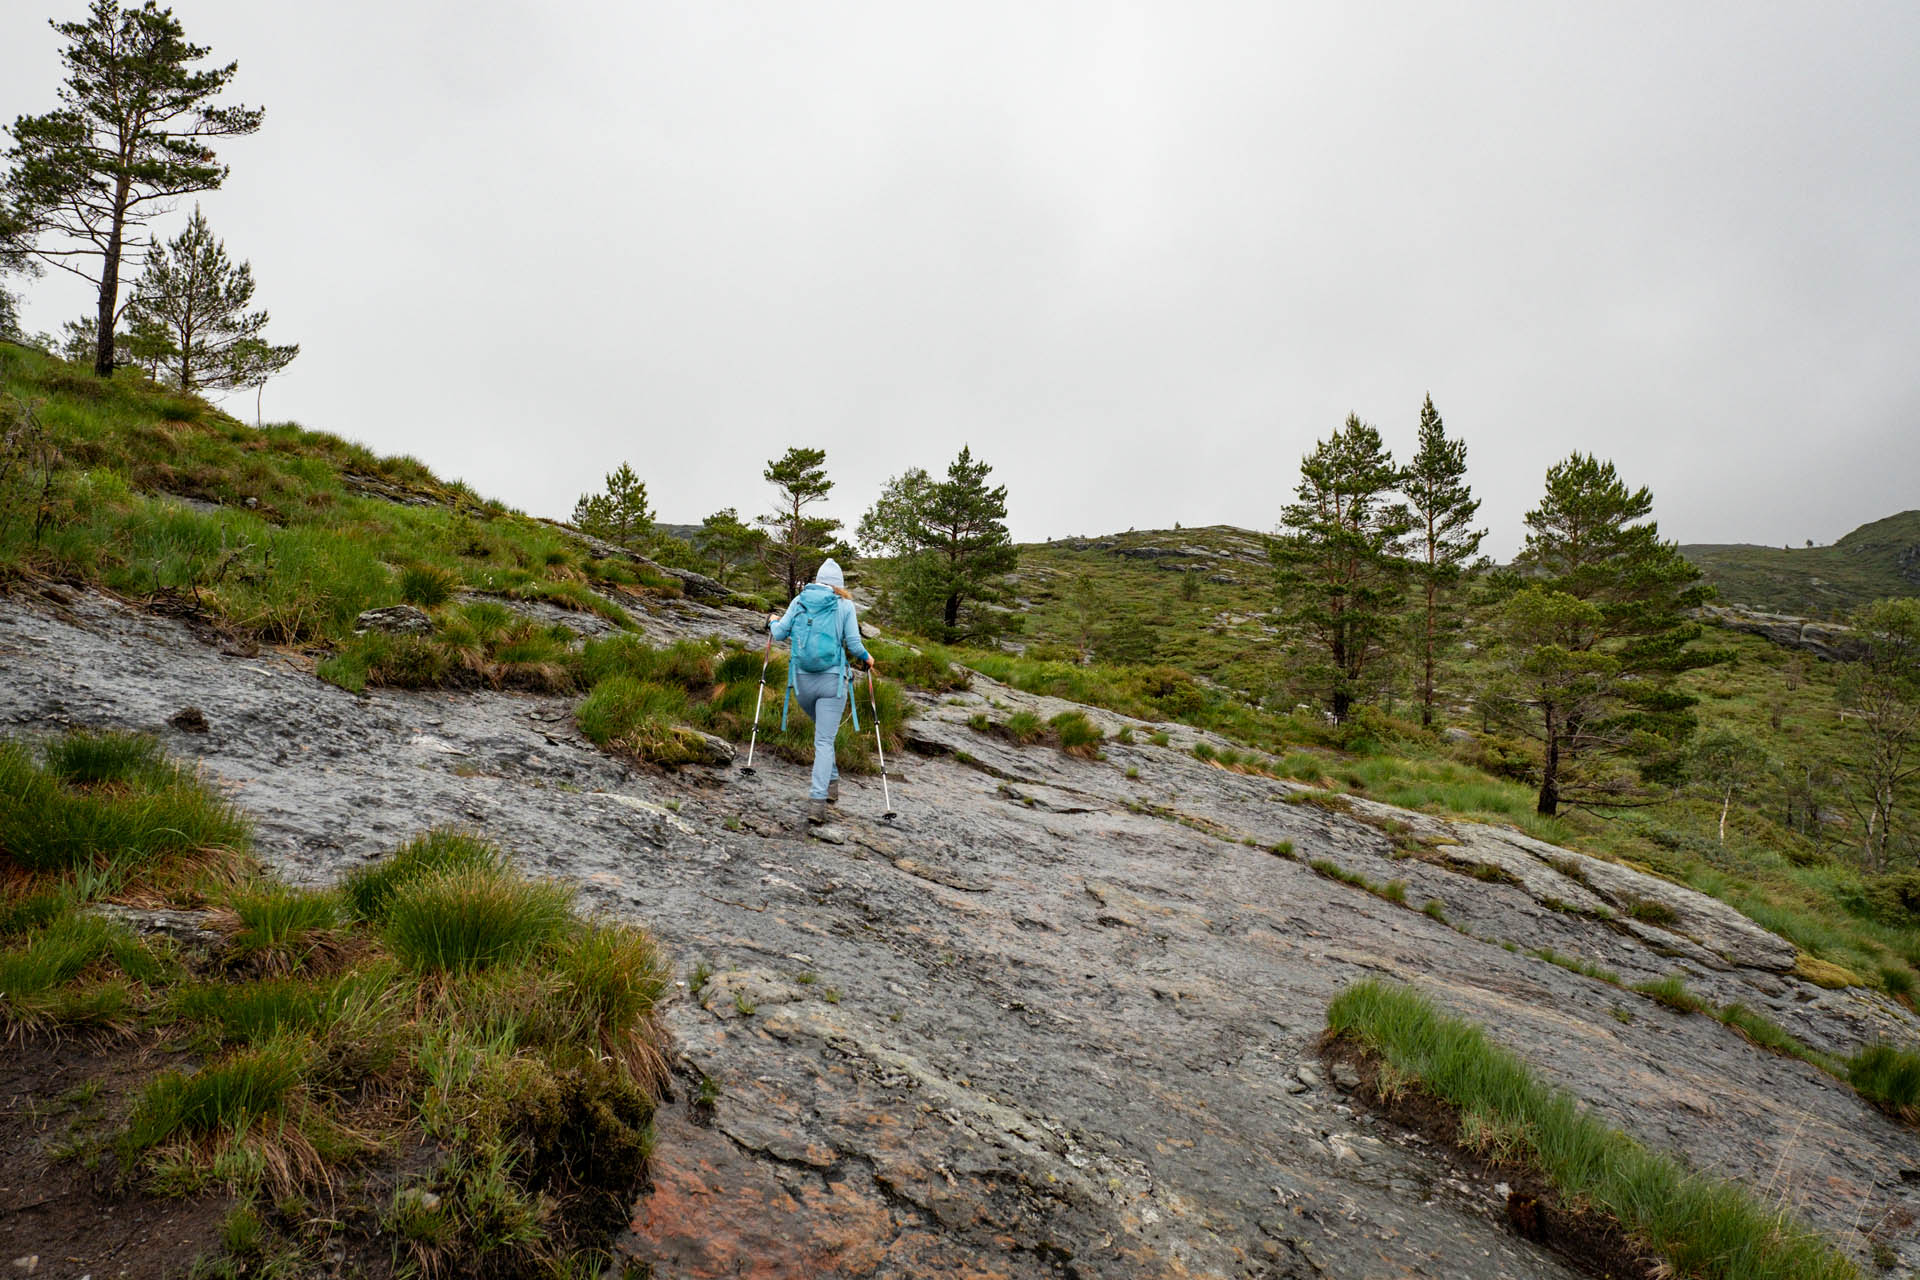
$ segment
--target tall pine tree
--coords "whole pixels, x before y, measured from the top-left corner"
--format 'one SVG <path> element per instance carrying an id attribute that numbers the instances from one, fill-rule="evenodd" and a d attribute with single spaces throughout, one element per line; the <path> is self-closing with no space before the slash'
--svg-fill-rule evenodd
<path id="1" fill-rule="evenodd" d="M 96 287 L 94 371 L 104 378 L 113 372 L 123 258 L 141 262 L 147 247 L 144 224 L 184 195 L 220 187 L 228 173 L 208 143 L 216 138 L 250 134 L 259 127 L 263 111 L 211 102 L 232 80 L 238 65 L 194 70 L 210 50 L 188 42 L 177 19 L 151 1 L 124 10 L 118 0 L 93 0 L 86 21 L 51 24 L 69 43 L 60 53 L 68 74 L 59 92 L 60 107 L 44 115 L 19 117 L 13 124 L 6 202 L 27 221 L 39 258 L 82 277 Z"/>
<path id="2" fill-rule="evenodd" d="M 1696 699 L 1673 688 L 1677 674 L 1726 659 L 1724 653 L 1691 647 L 1703 629 L 1687 615 L 1712 594 L 1674 544 L 1660 539 L 1648 489 L 1629 490 L 1610 463 L 1578 452 L 1548 470 L 1544 500 L 1524 518 L 1530 532 L 1515 566 L 1530 582 L 1506 607 L 1505 664 L 1509 682 L 1490 697 L 1501 716 L 1540 741 L 1543 753 L 1537 811 L 1550 817 L 1563 804 L 1632 804 L 1648 798 L 1647 784 L 1674 781 L 1695 722 L 1691 709 Z"/>
<path id="3" fill-rule="evenodd" d="M 1466 482 L 1466 447 L 1464 441 L 1447 438 L 1442 420 L 1428 395 L 1421 411 L 1418 451 L 1405 472 L 1401 485 L 1414 519 L 1412 569 L 1424 597 L 1417 622 L 1420 663 L 1419 696 L 1423 728 L 1433 724 L 1437 661 L 1457 623 L 1448 597 L 1466 565 L 1477 552 L 1486 532 L 1470 528 L 1480 505 Z"/>
<path id="4" fill-rule="evenodd" d="M 806 510 L 824 499 L 834 486 L 824 471 L 825 450 L 792 446 L 780 459 L 770 460 L 763 476 L 777 490 L 775 510 L 755 520 L 769 534 L 765 551 L 769 571 L 785 582 L 789 597 L 797 594 L 801 586 L 811 578 L 825 558 L 834 534 L 841 528 L 840 520 L 808 515 Z"/>
<path id="5" fill-rule="evenodd" d="M 912 629 L 946 640 L 989 636 L 997 630 L 1001 615 L 980 606 L 1000 601 L 1007 594 L 1000 580 L 1016 567 L 1018 554 L 1005 524 L 1006 487 L 987 485 L 991 465 L 975 458 L 965 446 L 948 468 L 945 480 L 937 481 L 917 467 L 893 479 L 861 521 L 858 534 L 864 546 L 894 558 L 891 574 L 896 612 Z"/>
<path id="6" fill-rule="evenodd" d="M 1336 720 L 1345 721 L 1355 703 L 1371 695 L 1365 678 L 1385 655 L 1405 595 L 1405 540 L 1414 523 L 1405 505 L 1390 501 L 1402 476 L 1376 429 L 1350 414 L 1344 426 L 1302 460 L 1297 502 L 1284 509 L 1281 534 L 1269 540 L 1283 619 L 1303 629 L 1325 655 L 1310 674 Z"/>

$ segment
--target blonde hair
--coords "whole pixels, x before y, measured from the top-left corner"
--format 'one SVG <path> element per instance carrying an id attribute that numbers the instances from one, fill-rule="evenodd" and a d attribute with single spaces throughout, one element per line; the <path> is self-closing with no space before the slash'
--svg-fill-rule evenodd
<path id="1" fill-rule="evenodd" d="M 852 598 L 848 590 L 840 586 L 830 586 L 830 590 L 840 597 L 851 601 Z"/>

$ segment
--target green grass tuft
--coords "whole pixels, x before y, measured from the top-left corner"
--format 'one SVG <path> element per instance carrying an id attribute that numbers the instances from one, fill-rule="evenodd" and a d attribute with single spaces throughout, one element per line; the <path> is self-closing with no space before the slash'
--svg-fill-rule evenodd
<path id="1" fill-rule="evenodd" d="M 1628 1232 L 1649 1242 L 1679 1274 L 1709 1280 L 1859 1280 L 1854 1265 L 1817 1236 L 1757 1202 L 1743 1187 L 1691 1172 L 1674 1160 L 1593 1119 L 1572 1096 L 1542 1084 L 1519 1058 L 1492 1043 L 1479 1028 L 1439 1013 L 1427 999 L 1407 988 L 1367 980 L 1343 991 L 1328 1008 L 1329 1031 L 1350 1036 L 1440 1099 L 1508 1138 L 1523 1159 L 1538 1167 L 1568 1200 L 1589 1204 L 1619 1220 Z"/>
<path id="2" fill-rule="evenodd" d="M 1687 988 L 1683 977 L 1678 974 L 1672 974 L 1663 978 L 1636 983 L 1630 989 L 1653 999 L 1657 1002 L 1683 1014 L 1692 1014 L 1708 1010 L 1710 1006 Z"/>
<path id="3" fill-rule="evenodd" d="M 384 859 L 348 872 L 338 891 L 348 914 L 355 919 L 377 924 L 385 922 L 393 895 L 400 887 L 435 873 L 462 869 L 499 870 L 505 866 L 505 857 L 498 846 L 478 834 L 453 828 L 434 828 L 408 841 Z"/>
<path id="4" fill-rule="evenodd" d="M 483 867 L 442 872 L 401 885 L 390 900 L 384 937 L 395 955 L 416 972 L 460 974 L 524 960 L 555 945 L 570 927 L 572 891 L 561 885 L 521 880 Z"/>
<path id="5" fill-rule="evenodd" d="M 1847 1079 L 1860 1094 L 1891 1112 L 1910 1121 L 1920 1121 L 1920 1053 L 1882 1042 L 1861 1050 L 1845 1064 Z"/>

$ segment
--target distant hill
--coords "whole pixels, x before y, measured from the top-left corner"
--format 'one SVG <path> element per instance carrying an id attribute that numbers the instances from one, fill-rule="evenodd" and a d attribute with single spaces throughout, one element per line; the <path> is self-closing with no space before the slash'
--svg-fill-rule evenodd
<path id="1" fill-rule="evenodd" d="M 1807 617 L 1840 616 L 1867 602 L 1883 597 L 1920 595 L 1920 510 L 1912 510 L 1863 525 L 1830 546 L 1794 549 L 1744 544 L 1684 544 L 1679 549 L 1719 589 L 1721 601 Z"/>

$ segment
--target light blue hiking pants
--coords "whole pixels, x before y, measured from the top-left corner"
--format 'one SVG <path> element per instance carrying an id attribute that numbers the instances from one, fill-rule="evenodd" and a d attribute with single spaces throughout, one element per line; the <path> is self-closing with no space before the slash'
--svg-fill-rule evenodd
<path id="1" fill-rule="evenodd" d="M 835 671 L 816 673 L 797 670 L 794 674 L 794 700 L 814 721 L 814 754 L 809 793 L 811 800 L 825 800 L 830 780 L 838 777 L 835 749 L 836 734 L 847 704 L 847 683 L 842 673 Z"/>

